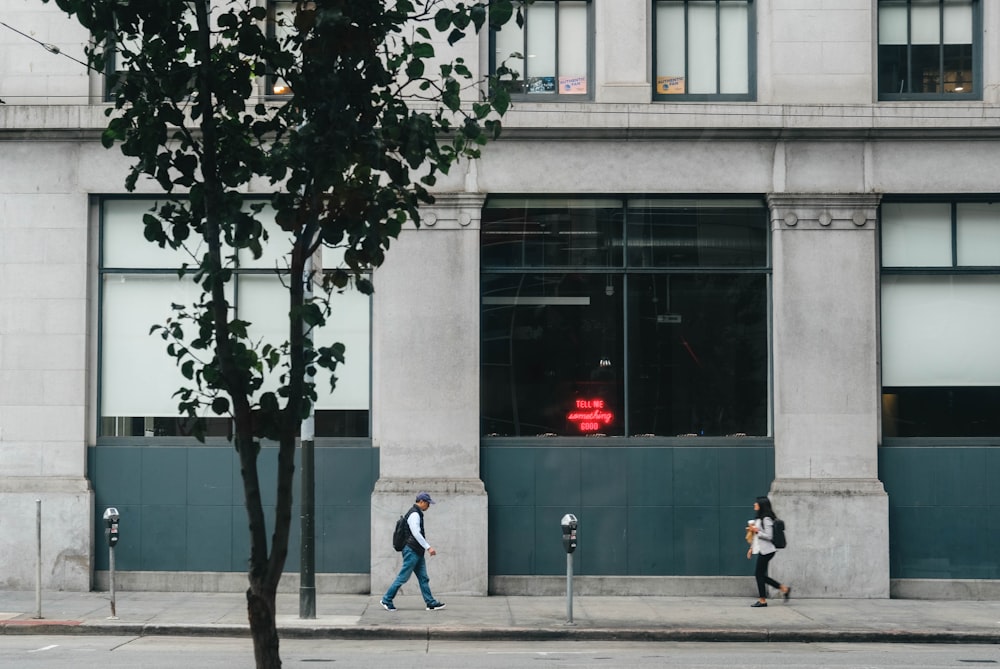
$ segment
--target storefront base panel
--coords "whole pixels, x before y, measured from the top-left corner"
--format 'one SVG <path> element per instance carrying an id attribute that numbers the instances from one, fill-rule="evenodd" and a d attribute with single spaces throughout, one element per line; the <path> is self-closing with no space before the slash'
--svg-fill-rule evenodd
<path id="1" fill-rule="evenodd" d="M 208 592 L 231 593 L 245 592 L 248 586 L 247 574 L 232 572 L 168 572 L 115 571 L 115 591 L 180 592 Z M 315 577 L 316 594 L 368 594 L 370 589 L 370 579 L 368 574 L 335 574 L 317 573 Z M 287 564 L 279 584 L 278 593 L 298 594 L 300 582 L 299 564 Z M 110 571 L 99 571 L 94 574 L 94 591 L 110 591 Z"/>

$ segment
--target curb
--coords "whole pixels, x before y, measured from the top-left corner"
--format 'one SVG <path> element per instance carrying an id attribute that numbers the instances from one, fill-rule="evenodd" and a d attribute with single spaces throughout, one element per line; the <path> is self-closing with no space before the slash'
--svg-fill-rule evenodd
<path id="1" fill-rule="evenodd" d="M 657 642 L 856 643 L 981 644 L 1000 644 L 1000 632 L 989 631 L 869 630 L 707 628 L 587 628 L 565 627 L 530 628 L 492 627 L 401 627 L 366 626 L 336 627 L 287 627 L 278 626 L 279 638 L 298 639 L 362 640 L 368 639 L 407 640 L 552 641 L 558 640 L 624 642 Z M 172 625 L 135 623 L 113 624 L 106 623 L 86 624 L 75 621 L 18 622 L 7 621 L 0 623 L 0 635 L 169 636 L 245 638 L 251 636 L 247 625 Z"/>

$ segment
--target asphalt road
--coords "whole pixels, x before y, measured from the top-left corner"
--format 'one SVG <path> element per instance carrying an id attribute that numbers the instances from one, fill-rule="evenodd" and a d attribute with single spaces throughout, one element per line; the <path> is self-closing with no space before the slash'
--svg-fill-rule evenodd
<path id="1" fill-rule="evenodd" d="M 700 669 L 769 668 L 881 668 L 919 667 L 923 669 L 985 667 L 1000 665 L 1000 645 L 870 644 L 824 643 L 798 644 L 762 643 L 592 642 L 553 641 L 542 642 L 422 641 L 345 641 L 285 639 L 280 646 L 284 668 L 348 667 L 354 669 L 371 669 L 400 666 L 415 669 L 533 669 L 690 667 Z M 252 668 L 254 664 L 249 640 L 232 638 L 0 635 L 0 667 L 52 669 L 195 669 Z"/>

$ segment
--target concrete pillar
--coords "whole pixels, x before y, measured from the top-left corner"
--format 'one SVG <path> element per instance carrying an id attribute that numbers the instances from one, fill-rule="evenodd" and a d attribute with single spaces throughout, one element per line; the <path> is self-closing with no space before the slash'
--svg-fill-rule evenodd
<path id="1" fill-rule="evenodd" d="M 652 3 L 645 0 L 616 0 L 612 2 L 594 2 L 596 36 L 595 51 L 595 77 L 599 85 L 595 93 L 595 101 L 605 103 L 649 103 L 652 97 L 650 52 Z"/>
<path id="2" fill-rule="evenodd" d="M 375 272 L 372 328 L 373 444 L 380 449 L 380 476 L 372 496 L 371 593 L 384 593 L 401 563 L 391 544 L 392 528 L 398 516 L 411 506 L 418 491 L 428 491 L 436 503 L 426 514 L 427 537 L 439 554 L 429 559 L 428 568 L 434 595 L 453 593 L 481 595 L 487 594 L 487 495 L 479 474 L 479 224 L 483 200 L 481 194 L 439 194 L 434 205 L 420 208 L 423 222 L 421 229 L 407 228 L 392 245 L 384 266 Z M 415 581 L 405 590 L 417 593 Z"/>
<path id="3" fill-rule="evenodd" d="M 876 214 L 878 195 L 772 194 L 769 198 L 773 244 L 773 322 L 775 477 L 770 493 L 777 513 L 786 520 L 789 546 L 774 563 L 776 579 L 793 585 L 799 595 L 817 597 L 874 598 L 889 597 L 888 500 L 877 471 L 879 384 L 878 367 Z"/>

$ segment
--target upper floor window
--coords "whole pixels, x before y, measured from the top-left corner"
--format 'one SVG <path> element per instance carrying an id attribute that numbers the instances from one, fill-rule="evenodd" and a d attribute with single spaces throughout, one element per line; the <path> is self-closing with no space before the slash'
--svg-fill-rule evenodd
<path id="1" fill-rule="evenodd" d="M 536 0 L 530 5 L 518 3 L 524 19 L 522 27 L 513 19 L 491 35 L 491 72 L 496 73 L 499 67 L 504 66 L 517 74 L 517 80 L 511 84 L 511 93 L 537 99 L 587 99 L 592 96 L 592 5 L 590 0 Z"/>
<path id="2" fill-rule="evenodd" d="M 654 100 L 751 100 L 755 94 L 755 72 L 753 64 L 755 26 L 753 0 L 655 0 L 654 49 Z"/>
<path id="3" fill-rule="evenodd" d="M 982 90 L 981 71 L 981 3 L 977 0 L 880 0 L 878 16 L 878 88 L 880 100 L 979 98 Z"/>

